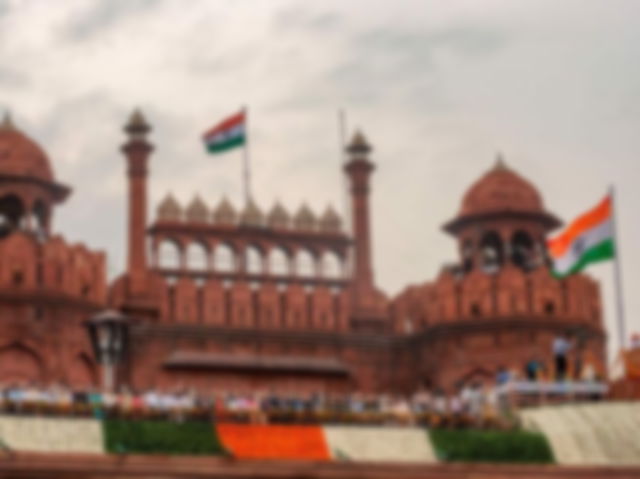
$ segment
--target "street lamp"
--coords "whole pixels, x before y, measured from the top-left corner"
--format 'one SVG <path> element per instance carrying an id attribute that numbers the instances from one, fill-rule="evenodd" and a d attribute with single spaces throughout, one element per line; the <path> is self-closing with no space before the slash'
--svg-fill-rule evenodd
<path id="1" fill-rule="evenodd" d="M 114 390 L 115 370 L 115 366 L 119 363 L 122 358 L 126 348 L 128 337 L 128 328 L 129 322 L 128 318 L 118 311 L 112 310 L 104 310 L 91 317 L 85 324 L 88 330 L 95 357 L 98 363 L 103 366 L 103 388 L 106 392 Z"/>

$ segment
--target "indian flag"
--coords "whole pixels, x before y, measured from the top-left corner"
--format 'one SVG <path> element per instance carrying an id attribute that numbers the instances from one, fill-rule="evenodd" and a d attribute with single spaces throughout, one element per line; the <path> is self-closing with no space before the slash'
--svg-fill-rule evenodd
<path id="1" fill-rule="evenodd" d="M 615 255 L 614 228 L 612 210 L 612 199 L 610 194 L 594 208 L 575 219 L 561 235 L 547 241 L 547 245 L 553 264 L 553 272 L 556 277 L 563 277 L 579 272 L 589 264 L 605 260 L 612 259 Z"/>
<path id="2" fill-rule="evenodd" d="M 238 146 L 244 145 L 246 140 L 245 117 L 245 111 L 244 110 L 231 116 L 222 121 L 204 133 L 203 138 L 207 151 L 214 154 L 223 152 Z"/>

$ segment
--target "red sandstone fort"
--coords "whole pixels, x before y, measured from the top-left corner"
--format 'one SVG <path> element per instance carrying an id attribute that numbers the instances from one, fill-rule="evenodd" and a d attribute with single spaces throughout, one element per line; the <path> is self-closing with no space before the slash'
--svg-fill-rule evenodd
<path id="1" fill-rule="evenodd" d="M 84 323 L 92 314 L 107 307 L 122 311 L 131 321 L 127 355 L 119 371 L 119 381 L 137 389 L 191 386 L 203 391 L 272 388 L 284 391 L 383 391 L 410 392 L 422 387 L 452 388 L 461 382 L 493 377 L 500 367 L 519 368 L 534 357 L 550 363 L 550 345 L 556 333 L 570 331 L 580 334 L 584 350 L 601 375 L 605 375 L 605 344 L 599 286 L 582 273 L 560 281 L 549 274 L 544 236 L 562 223 L 547 209 L 537 189 L 500 160 L 464 193 L 459 211 L 442 227 L 458 244 L 459 260 L 442 268 L 437 278 L 407 288 L 394 298 L 377 288 L 372 263 L 369 198 L 374 167 L 369 142 L 358 132 L 348 146 L 344 172 L 351 186 L 351 234 L 331 207 L 318 216 L 305 205 L 292 212 L 279 203 L 267 212 L 251 201 L 239 210 L 224 198 L 212 209 L 197 197 L 189 205 L 181 205 L 170 195 L 158 206 L 155 220 L 148 220 L 147 183 L 152 165 L 150 127 L 140 113 L 133 113 L 125 128 L 126 138 L 123 149 L 128 187 L 128 257 L 126 271 L 108 285 L 104 254 L 67 240 L 53 227 L 54 210 L 70 195 L 70 188 L 58 182 L 46 152 L 7 119 L 0 125 L 0 381 L 63 382 L 80 388 L 98 384 L 98 370 Z"/>

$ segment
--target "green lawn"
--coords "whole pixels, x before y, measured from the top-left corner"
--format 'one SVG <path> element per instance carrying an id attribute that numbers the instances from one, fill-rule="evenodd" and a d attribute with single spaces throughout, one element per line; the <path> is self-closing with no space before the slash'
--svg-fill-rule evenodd
<path id="1" fill-rule="evenodd" d="M 554 457 L 545 436 L 541 434 L 525 431 L 471 430 L 457 430 L 435 429 L 428 432 L 437 456 L 444 462 L 493 462 L 516 463 L 554 463 Z"/>
<path id="2" fill-rule="evenodd" d="M 145 454 L 177 454 L 200 455 L 224 455 L 225 451 L 216 434 L 214 426 L 211 422 L 186 422 L 180 423 L 168 421 L 134 421 L 107 419 L 103 423 L 106 450 L 111 453 L 124 454 L 128 453 Z"/>

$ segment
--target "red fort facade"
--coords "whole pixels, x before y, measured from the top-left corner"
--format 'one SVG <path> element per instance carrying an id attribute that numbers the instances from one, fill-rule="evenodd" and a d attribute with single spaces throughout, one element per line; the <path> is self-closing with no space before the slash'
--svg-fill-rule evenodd
<path id="1" fill-rule="evenodd" d="M 43 150 L 6 119 L 0 129 L 0 381 L 64 382 L 77 387 L 97 384 L 99 367 L 95 364 L 83 321 L 103 307 L 120 309 L 130 320 L 127 354 L 119 372 L 119 382 L 137 389 L 189 386 L 203 391 L 271 389 L 294 392 L 410 392 L 422 386 L 451 389 L 463 382 L 494 377 L 500 367 L 521 369 L 533 358 L 550 363 L 550 345 L 557 333 L 570 331 L 579 336 L 582 354 L 605 375 L 605 337 L 598 284 L 585 274 L 558 280 L 549 275 L 544 238 L 560 221 L 546 209 L 537 189 L 500 160 L 465 193 L 459 213 L 443 226 L 458 244 L 459 261 L 443 267 L 436 280 L 408 287 L 392 299 L 377 288 L 372 263 L 369 198 L 374 165 L 370 158 L 371 148 L 360 132 L 349 143 L 344 171 L 350 186 L 352 224 L 349 233 L 331 206 L 318 216 L 306 204 L 291 213 L 279 203 L 264 212 L 252 199 L 239 211 L 225 197 L 211 209 L 197 195 L 189 205 L 180 205 L 170 194 L 159 204 L 154 221 L 148 219 L 147 189 L 153 148 L 146 119 L 136 111 L 125 126 L 126 141 L 123 147 L 128 187 L 127 270 L 109 285 L 106 279 L 104 254 L 68 243 L 52 229 L 53 210 L 71 191 L 55 181 L 49 160 Z"/>

